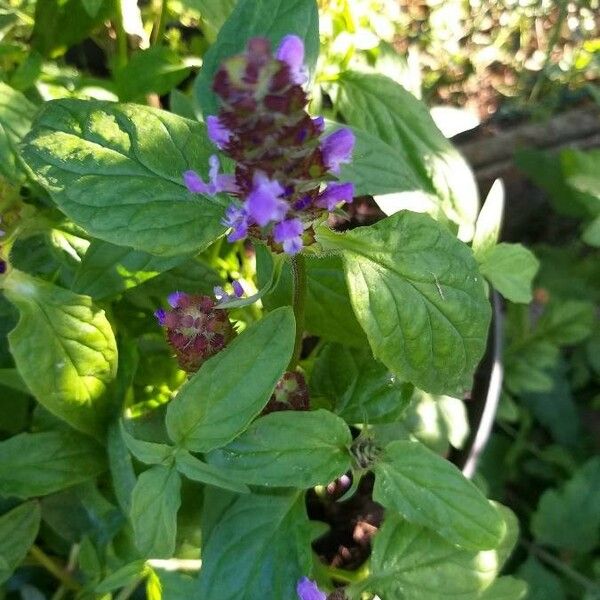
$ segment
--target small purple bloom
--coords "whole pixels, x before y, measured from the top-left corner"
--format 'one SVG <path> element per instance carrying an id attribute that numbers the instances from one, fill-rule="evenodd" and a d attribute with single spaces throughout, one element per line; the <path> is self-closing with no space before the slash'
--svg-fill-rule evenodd
<path id="1" fill-rule="evenodd" d="M 161 308 L 157 309 L 154 313 L 154 315 L 158 322 L 160 326 L 164 325 L 166 314 L 165 310 Z"/>
<path id="2" fill-rule="evenodd" d="M 223 125 L 217 116 L 211 115 L 206 118 L 207 133 L 210 140 L 220 149 L 227 145 L 233 132 Z"/>
<path id="3" fill-rule="evenodd" d="M 326 594 L 319 589 L 315 582 L 312 581 L 306 577 L 302 577 L 299 581 L 296 588 L 299 600 L 327 600 Z"/>
<path id="4" fill-rule="evenodd" d="M 319 132 L 323 132 L 324 131 L 325 121 L 323 117 L 322 116 L 318 116 L 311 119 L 314 125 Z"/>
<path id="5" fill-rule="evenodd" d="M 241 298 L 244 294 L 244 290 L 242 286 L 238 280 L 234 280 L 232 283 L 234 294 L 237 298 Z"/>
<path id="6" fill-rule="evenodd" d="M 351 183 L 345 183 L 333 182 L 328 184 L 324 191 L 318 196 L 316 204 L 320 207 L 325 208 L 329 211 L 334 210 L 337 204 L 341 202 L 352 203 L 354 192 L 354 185 Z"/>
<path id="7" fill-rule="evenodd" d="M 183 292 L 177 291 L 172 293 L 167 296 L 167 301 L 169 305 L 173 308 L 177 308 L 181 299 L 185 294 Z"/>
<path id="8" fill-rule="evenodd" d="M 336 174 L 339 173 L 341 164 L 350 162 L 353 149 L 355 142 L 355 137 L 352 131 L 348 128 L 341 128 L 330 134 L 323 139 L 321 144 L 321 148 L 324 162 L 328 169 Z"/>
<path id="9" fill-rule="evenodd" d="M 221 192 L 229 192 L 233 193 L 238 191 L 234 176 L 225 174 L 219 173 L 219 160 L 216 155 L 212 155 L 209 159 L 209 179 L 208 183 L 203 181 L 201 177 L 196 172 L 191 170 L 184 172 L 183 177 L 186 186 L 190 192 L 212 196 Z"/>
<path id="10" fill-rule="evenodd" d="M 308 76 L 307 68 L 304 64 L 304 43 L 297 35 L 287 35 L 281 41 L 276 54 L 276 58 L 284 62 L 288 65 L 291 76 L 293 82 L 299 85 L 306 83 Z"/>
<path id="11" fill-rule="evenodd" d="M 232 231 L 227 238 L 228 242 L 233 242 L 245 238 L 247 234 L 249 224 L 248 221 L 248 215 L 245 209 L 232 204 L 226 210 L 225 216 L 221 223 L 227 227 L 231 227 Z"/>
<path id="12" fill-rule="evenodd" d="M 279 222 L 284 218 L 288 208 L 287 203 L 279 198 L 285 192 L 280 183 L 275 180 L 271 180 L 262 172 L 259 171 L 255 173 L 253 180 L 253 188 L 248 197 L 245 204 L 248 214 L 258 225 L 264 226 L 273 221 Z"/>
<path id="13" fill-rule="evenodd" d="M 288 219 L 276 224 L 273 230 L 274 240 L 278 243 L 282 243 L 284 251 L 289 254 L 296 254 L 301 250 L 303 245 L 302 238 L 303 229 L 302 222 L 298 219 Z"/>

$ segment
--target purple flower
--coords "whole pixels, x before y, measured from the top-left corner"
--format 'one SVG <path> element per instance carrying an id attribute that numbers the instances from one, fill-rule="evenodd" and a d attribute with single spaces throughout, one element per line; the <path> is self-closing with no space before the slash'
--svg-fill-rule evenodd
<path id="1" fill-rule="evenodd" d="M 307 68 L 304 64 L 304 43 L 297 35 L 287 35 L 281 41 L 276 54 L 276 58 L 284 62 L 288 65 L 292 81 L 299 85 L 306 83 L 308 76 Z"/>
<path id="2" fill-rule="evenodd" d="M 299 600 L 327 600 L 326 594 L 319 589 L 315 582 L 311 581 L 306 577 L 302 577 L 299 581 L 296 588 Z"/>
<path id="3" fill-rule="evenodd" d="M 244 294 L 244 290 L 241 284 L 238 280 L 234 280 L 232 283 L 234 294 L 237 298 L 241 298 Z"/>
<path id="4" fill-rule="evenodd" d="M 350 162 L 353 149 L 355 142 L 355 137 L 352 131 L 348 128 L 341 128 L 327 136 L 322 140 L 321 147 L 324 162 L 328 169 L 336 174 L 339 173 L 341 164 Z"/>
<path id="5" fill-rule="evenodd" d="M 352 183 L 345 183 L 333 182 L 328 184 L 318 197 L 316 203 L 320 207 L 325 208 L 329 211 L 334 210 L 337 204 L 341 202 L 352 203 L 354 192 L 354 187 Z"/>
<path id="6" fill-rule="evenodd" d="M 211 115 L 206 118 L 207 133 L 210 140 L 220 149 L 227 145 L 233 132 L 223 125 L 217 116 Z"/>
<path id="7" fill-rule="evenodd" d="M 160 308 L 161 309 L 157 309 L 154 313 L 154 315 L 158 322 L 160 326 L 164 325 L 165 321 L 166 313 L 164 309 Z"/>
<path id="8" fill-rule="evenodd" d="M 314 125 L 319 132 L 323 132 L 324 131 L 325 121 L 323 117 L 322 116 L 318 116 L 311 119 Z"/>
<path id="9" fill-rule="evenodd" d="M 248 214 L 259 226 L 264 226 L 273 221 L 279 222 L 284 218 L 288 208 L 287 203 L 279 198 L 284 194 L 284 189 L 278 181 L 269 179 L 263 172 L 259 171 L 254 174 L 253 183 L 253 188 L 246 201 L 245 206 Z"/>
<path id="10" fill-rule="evenodd" d="M 208 183 L 203 181 L 201 177 L 196 172 L 191 170 L 184 172 L 183 177 L 186 186 L 190 192 L 212 196 L 221 192 L 234 192 L 238 191 L 234 176 L 225 174 L 219 173 L 219 160 L 216 155 L 212 155 L 209 159 L 209 179 Z"/>
<path id="11" fill-rule="evenodd" d="M 167 301 L 169 305 L 173 308 L 177 308 L 181 299 L 181 298 L 186 295 L 182 292 L 178 291 L 172 293 L 167 296 Z"/>
<path id="12" fill-rule="evenodd" d="M 302 222 L 298 219 L 288 219 L 276 224 L 273 231 L 274 240 L 278 243 L 282 243 L 284 251 L 289 254 L 297 254 L 302 248 L 303 244 L 302 237 L 303 229 Z"/>
<path id="13" fill-rule="evenodd" d="M 219 303 L 223 303 L 236 298 L 241 298 L 244 294 L 244 290 L 242 286 L 238 280 L 234 280 L 232 283 L 233 290 L 233 294 L 230 294 L 224 291 L 223 287 L 219 286 L 215 286 L 213 289 L 214 294 Z"/>
<path id="14" fill-rule="evenodd" d="M 247 234 L 249 224 L 248 221 L 248 215 L 245 208 L 241 208 L 234 204 L 231 204 L 226 210 L 225 216 L 221 223 L 227 227 L 231 227 L 232 231 L 227 238 L 228 242 L 233 242 L 245 238 Z"/>

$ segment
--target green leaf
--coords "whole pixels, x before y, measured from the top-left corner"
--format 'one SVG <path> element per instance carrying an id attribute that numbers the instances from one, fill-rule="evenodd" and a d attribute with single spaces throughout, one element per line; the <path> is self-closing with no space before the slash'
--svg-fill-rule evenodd
<path id="1" fill-rule="evenodd" d="M 141 440 L 134 437 L 126 431 L 125 427 L 121 420 L 120 432 L 127 447 L 133 456 L 141 462 L 148 464 L 159 464 L 170 465 L 174 460 L 175 449 L 171 446 L 165 444 Z"/>
<path id="2" fill-rule="evenodd" d="M 363 130 L 377 137 L 395 150 L 402 159 L 398 162 L 409 164 L 412 172 L 420 174 L 421 188 L 437 196 L 442 209 L 448 218 L 464 228 L 462 239 L 471 239 L 478 208 L 478 195 L 473 175 L 464 159 L 439 130 L 432 119 L 426 106 L 400 85 L 383 75 L 347 71 L 342 73 L 336 83 L 336 105 L 347 123 L 357 129 Z"/>
<path id="3" fill-rule="evenodd" d="M 561 490 L 548 489 L 541 497 L 536 511 L 531 519 L 531 528 L 538 541 L 569 552 L 582 553 L 592 551 L 600 542 L 599 530 L 600 524 L 600 503 L 598 503 L 598 489 L 600 489 L 600 458 L 596 457 L 591 459 L 581 467 Z"/>
<path id="4" fill-rule="evenodd" d="M 501 294 L 507 299 L 513 302 L 528 304 L 532 298 L 532 284 L 539 267 L 539 262 L 531 251 L 520 244 L 499 243 L 477 257 L 480 262 L 480 271 Z"/>
<path id="5" fill-rule="evenodd" d="M 133 492 L 130 517 L 133 528 L 136 546 L 143 556 L 155 558 L 171 558 L 175 551 L 177 527 L 177 515 L 181 502 L 180 490 L 181 486 L 181 479 L 174 466 L 155 465 L 140 475 Z"/>
<path id="6" fill-rule="evenodd" d="M 77 429 L 92 435 L 100 435 L 114 408 L 107 392 L 107 386 L 115 378 L 117 366 L 117 347 L 111 327 L 104 313 L 93 305 L 89 297 L 79 295 L 14 270 L 5 280 L 4 292 L 9 300 L 19 309 L 20 319 L 16 327 L 8 335 L 10 348 L 21 376 L 38 401 L 51 412 Z"/>
<path id="7" fill-rule="evenodd" d="M 92 235 L 109 242 L 160 255 L 175 255 L 199 251 L 223 234 L 224 228 L 220 222 L 223 212 L 219 199 L 190 194 L 184 186 L 182 173 L 193 168 L 206 178 L 209 158 L 213 151 L 203 125 L 166 112 L 140 105 L 123 105 L 106 102 L 66 99 L 46 103 L 31 132 L 24 140 L 22 155 L 37 180 L 47 189 L 61 210 Z"/>
<path id="8" fill-rule="evenodd" d="M 24 394 L 29 394 L 29 390 L 19 373 L 17 369 L 11 369 L 8 368 L 4 369 L 0 369 L 0 384 L 7 387 Z"/>
<path id="9" fill-rule="evenodd" d="M 456 548 L 426 528 L 411 524 L 392 513 L 388 512 L 383 525 L 375 537 L 371 560 L 371 574 L 364 587 L 376 592 L 384 598 L 400 598 L 404 600 L 446 600 L 450 598 L 458 600 L 474 600 L 480 597 L 481 592 L 491 584 L 501 567 L 503 560 L 502 554 L 494 549 L 476 553 Z"/>
<path id="10" fill-rule="evenodd" d="M 39 529 L 41 517 L 40 508 L 37 502 L 32 501 L 23 504 L 0 516 L 0 584 L 4 583 L 23 560 L 35 540 Z"/>
<path id="11" fill-rule="evenodd" d="M 147 253 L 122 246 L 118 246 L 99 240 L 93 240 L 85 254 L 76 273 L 71 287 L 76 293 L 88 295 L 97 300 L 113 296 L 147 281 L 157 276 L 163 271 L 167 271 L 177 266 L 186 260 L 186 256 L 164 257 L 157 257 Z"/>
<path id="12" fill-rule="evenodd" d="M 320 258 L 306 256 L 307 289 L 305 312 L 305 327 L 307 331 L 326 340 L 353 346 L 363 347 L 366 342 L 363 332 L 353 312 L 344 275 L 342 259 L 338 256 L 332 255 Z M 288 262 L 283 265 L 281 275 L 277 284 L 271 291 L 263 297 L 263 304 L 270 310 L 279 306 L 292 305 L 292 275 L 290 266 Z M 265 264 L 266 260 L 259 246 L 257 250 L 257 267 L 259 284 L 262 288 L 266 283 L 269 271 Z"/>
<path id="13" fill-rule="evenodd" d="M 526 600 L 566 600 L 567 596 L 560 578 L 552 571 L 548 569 L 538 560 L 532 556 L 528 556 L 530 557 L 522 564 L 517 573 L 519 577 L 523 578 L 529 585 L 529 594 Z"/>
<path id="14" fill-rule="evenodd" d="M 296 585 L 298 580 L 309 572 L 312 562 L 310 544 L 312 527 L 306 516 L 303 494 L 286 492 L 278 494 L 256 494 L 241 496 L 225 512 L 211 534 L 202 552 L 203 562 L 196 596 L 205 600 L 254 600 L 265 597 L 276 598 L 280 600 L 297 600 Z"/>
<path id="15" fill-rule="evenodd" d="M 597 199 L 595 206 L 594 214 L 600 214 L 600 174 L 598 170 L 600 167 L 600 150 L 595 150 L 581 151 L 570 148 L 561 151 L 560 157 L 563 170 L 567 183 L 581 192 L 593 196 Z"/>
<path id="16" fill-rule="evenodd" d="M 483 281 L 469 248 L 455 238 L 442 226 L 426 215 L 403 211 L 370 226 L 358 228 L 343 234 L 336 234 L 322 227 L 318 234 L 319 241 L 326 241 L 327 246 L 343 250 L 345 270 L 353 308 L 369 340 L 374 356 L 386 365 L 394 374 L 426 391 L 451 394 L 471 387 L 473 372 L 484 351 L 491 312 L 484 290 Z"/>
<path id="17" fill-rule="evenodd" d="M 595 308 L 592 302 L 584 301 L 570 300 L 562 302 L 551 303 L 539 319 L 535 332 L 536 338 L 542 338 L 546 341 L 559 345 L 572 345 L 580 342 L 590 336 L 595 320 Z"/>
<path id="18" fill-rule="evenodd" d="M 115 80 L 116 88 L 120 101 L 133 101 L 143 99 L 147 94 L 152 93 L 163 95 L 167 93 L 187 77 L 189 68 L 177 53 L 167 46 L 154 46 L 147 49 L 134 52 L 125 66 L 115 71 Z"/>
<path id="19" fill-rule="evenodd" d="M 520 600 L 526 597 L 528 590 L 526 582 L 509 576 L 498 578 L 480 597 L 483 600 Z"/>
<path id="20" fill-rule="evenodd" d="M 353 182 L 355 186 L 355 196 L 370 195 L 382 195 L 421 189 L 429 189 L 429 184 L 424 180 L 421 172 L 415 170 L 414 165 L 409 161 L 403 146 L 391 145 L 374 134 L 358 128 L 354 130 L 356 140 L 351 162 L 342 166 L 340 176 L 340 180 Z M 339 125 L 333 122 L 327 122 L 327 133 L 336 129 Z"/>
<path id="21" fill-rule="evenodd" d="M 222 351 L 204 363 L 198 372 L 183 386 L 174 400 L 169 404 L 166 422 L 170 438 L 178 445 L 192 451 L 205 452 L 224 445 L 241 433 L 252 419 L 258 415 L 267 402 L 278 380 L 284 372 L 293 351 L 295 328 L 292 310 L 288 307 L 283 307 L 270 313 L 235 339 Z"/>
<path id="22" fill-rule="evenodd" d="M 228 445 L 207 455 L 207 461 L 221 469 L 223 473 L 245 483 L 256 485 L 307 488 L 320 484 L 327 484 L 350 469 L 350 456 L 348 451 L 352 438 L 347 425 L 340 418 L 325 410 L 307 412 L 283 411 L 269 414 L 254 421 L 245 432 Z"/>
<path id="23" fill-rule="evenodd" d="M 386 507 L 397 511 L 409 521 L 432 529 L 450 542 L 469 550 L 488 550 L 497 547 L 505 533 L 506 526 L 499 512 L 481 493 L 475 485 L 465 478 L 456 467 L 418 442 L 398 441 L 388 445 L 381 460 L 373 467 L 376 476 L 373 498 Z"/>
<path id="24" fill-rule="evenodd" d="M 0 495 L 27 498 L 46 495 L 93 478 L 105 470 L 106 466 L 101 447 L 91 439 L 71 431 L 63 430 L 37 433 L 23 433 L 0 442 Z"/>
<path id="25" fill-rule="evenodd" d="M 94 589 L 99 594 L 105 594 L 127 586 L 137 580 L 142 578 L 146 570 L 145 560 L 138 560 L 125 565 L 119 568 L 102 580 Z"/>
<path id="26" fill-rule="evenodd" d="M 136 482 L 136 478 L 130 454 L 122 437 L 119 423 L 115 422 L 110 425 L 107 435 L 107 453 L 110 473 L 115 496 L 119 506 L 124 514 L 129 514 L 131 507 L 131 498 Z"/>
<path id="27" fill-rule="evenodd" d="M 176 466 L 180 473 L 189 479 L 227 490 L 239 493 L 247 493 L 250 491 L 247 486 L 234 477 L 231 477 L 226 471 L 197 459 L 188 452 L 184 450 L 179 450 L 176 455 Z"/>
<path id="28" fill-rule="evenodd" d="M 501 179 L 496 179 L 492 185 L 477 219 L 472 245 L 476 258 L 484 255 L 498 243 L 504 209 L 504 201 L 505 195 L 503 183 Z"/>
<path id="29" fill-rule="evenodd" d="M 328 344 L 323 348 L 314 366 L 310 382 L 312 398 L 319 397 L 327 398 L 331 403 L 331 410 L 350 424 L 361 423 L 373 424 L 378 423 L 394 422 L 403 414 L 409 404 L 413 389 L 412 385 L 397 381 L 387 368 L 373 358 L 371 352 L 367 349 L 348 348 L 337 344 Z"/>
<path id="30" fill-rule="evenodd" d="M 600 246 L 600 216 L 598 216 L 590 223 L 586 226 L 582 234 L 582 240 L 587 244 L 594 247 L 599 248 Z"/>
<path id="31" fill-rule="evenodd" d="M 206 116 L 218 113 L 218 101 L 212 89 L 213 79 L 215 74 L 224 60 L 243 51 L 249 39 L 259 36 L 269 38 L 274 49 L 285 35 L 294 34 L 303 39 L 305 46 L 305 62 L 311 70 L 314 69 L 319 52 L 319 34 L 317 5 L 315 0 L 239 0 L 233 11 L 219 32 L 216 42 L 211 47 L 204 57 L 203 66 L 194 85 L 195 99 Z"/>
<path id="32" fill-rule="evenodd" d="M 98 0 L 45 0 L 35 4 L 35 23 L 32 35 L 32 46 L 46 56 L 55 57 L 65 53 L 69 47 L 86 38 L 91 32 L 114 14 L 117 2 L 113 0 L 104 0 L 97 9 Z M 90 10 L 93 6 L 96 10 Z"/>
<path id="33" fill-rule="evenodd" d="M 36 111 L 36 107 L 22 94 L 0 81 L 0 176 L 5 178 L 12 183 L 18 183 L 23 177 L 19 164 L 17 147 L 22 138 L 27 134 Z"/>
<path id="34" fill-rule="evenodd" d="M 217 34 L 233 10 L 237 0 L 183 0 L 183 4 L 200 12 L 202 20 L 205 25 L 202 32 L 206 33 L 208 39 L 212 44 L 216 40 Z"/>

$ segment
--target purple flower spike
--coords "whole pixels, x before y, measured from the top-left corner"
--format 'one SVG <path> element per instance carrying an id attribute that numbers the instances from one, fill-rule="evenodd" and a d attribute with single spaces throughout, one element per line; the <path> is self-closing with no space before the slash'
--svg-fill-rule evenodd
<path id="1" fill-rule="evenodd" d="M 237 298 L 241 298 L 244 294 L 244 290 L 242 286 L 238 280 L 234 280 L 232 283 L 234 294 Z"/>
<path id="2" fill-rule="evenodd" d="M 284 251 L 288 254 L 296 254 L 302 249 L 303 245 L 302 237 L 303 229 L 302 222 L 298 219 L 289 219 L 278 223 L 273 229 L 274 240 L 278 243 L 282 243 Z"/>
<path id="3" fill-rule="evenodd" d="M 337 174 L 339 173 L 341 164 L 350 162 L 355 142 L 355 137 L 352 131 L 348 128 L 341 128 L 327 136 L 322 141 L 321 148 L 324 162 L 328 169 Z"/>
<path id="4" fill-rule="evenodd" d="M 284 189 L 279 182 L 269 179 L 264 173 L 259 171 L 254 175 L 253 182 L 253 188 L 246 201 L 246 208 L 249 215 L 258 225 L 264 226 L 273 221 L 279 222 L 284 218 L 288 208 L 288 204 L 279 198 L 284 194 Z"/>
<path id="5" fill-rule="evenodd" d="M 248 221 L 248 215 L 245 209 L 232 204 L 226 210 L 225 217 L 222 221 L 223 225 L 232 228 L 232 232 L 228 235 L 227 239 L 230 243 L 244 238 L 246 238 L 249 224 Z"/>
<path id="6" fill-rule="evenodd" d="M 333 182 L 328 184 L 324 191 L 319 196 L 316 203 L 320 207 L 325 208 L 329 211 L 333 211 L 338 203 L 343 202 L 352 203 L 354 192 L 354 185 L 351 183 L 343 183 Z"/>
<path id="7" fill-rule="evenodd" d="M 306 577 L 302 577 L 299 581 L 296 588 L 299 600 L 327 600 L 326 594 L 319 589 L 315 582 L 312 581 Z"/>
<path id="8" fill-rule="evenodd" d="M 158 322 L 160 326 L 164 325 L 165 321 L 166 313 L 164 309 L 160 308 L 161 309 L 157 309 L 154 313 L 154 315 Z"/>
<path id="9" fill-rule="evenodd" d="M 230 140 L 232 133 L 229 129 L 222 124 L 217 116 L 211 115 L 206 118 L 207 133 L 209 138 L 219 149 L 223 149 Z"/>
<path id="10" fill-rule="evenodd" d="M 276 54 L 276 58 L 286 63 L 289 68 L 292 81 L 299 85 L 306 83 L 308 76 L 307 68 L 304 64 L 304 43 L 297 35 L 287 35 L 282 39 Z"/>

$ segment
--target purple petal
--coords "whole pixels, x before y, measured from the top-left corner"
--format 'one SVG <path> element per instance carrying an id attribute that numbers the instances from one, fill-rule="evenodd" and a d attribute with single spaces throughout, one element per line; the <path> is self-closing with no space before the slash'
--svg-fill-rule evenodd
<path id="1" fill-rule="evenodd" d="M 245 209 L 232 204 L 226 210 L 225 216 L 222 222 L 222 224 L 233 229 L 227 238 L 229 242 L 233 242 L 242 239 L 246 237 L 249 224 L 248 223 L 248 215 Z"/>
<path id="2" fill-rule="evenodd" d="M 323 132 L 324 131 L 325 121 L 323 117 L 321 116 L 317 116 L 312 119 L 312 121 L 315 127 L 319 132 Z"/>
<path id="3" fill-rule="evenodd" d="M 298 36 L 292 35 L 287 35 L 281 41 L 278 49 L 276 53 L 276 58 L 284 62 L 288 65 L 291 77 L 293 82 L 300 85 L 304 84 L 308 79 L 307 69 L 304 64 L 304 43 Z"/>
<path id="4" fill-rule="evenodd" d="M 242 286 L 238 280 L 234 280 L 232 283 L 234 293 L 237 298 L 241 298 L 244 294 L 244 290 Z"/>
<path id="5" fill-rule="evenodd" d="M 342 128 L 325 137 L 322 141 L 321 148 L 324 162 L 328 169 L 337 174 L 339 172 L 341 164 L 350 162 L 355 142 L 355 137 L 352 131 L 348 128 Z"/>
<path id="6" fill-rule="evenodd" d="M 294 237 L 283 242 L 283 248 L 284 252 L 290 255 L 294 255 L 301 251 L 303 245 L 303 241 L 301 237 Z"/>
<path id="7" fill-rule="evenodd" d="M 216 299 L 220 301 L 224 299 L 228 299 L 228 295 L 221 286 L 216 286 L 213 288 L 213 292 Z"/>
<path id="8" fill-rule="evenodd" d="M 270 221 L 279 221 L 284 218 L 288 207 L 287 203 L 279 198 L 284 192 L 283 188 L 276 180 L 270 180 L 263 172 L 258 172 L 254 174 L 253 187 L 246 201 L 246 208 L 249 215 L 258 225 L 263 226 L 267 225 Z"/>
<path id="9" fill-rule="evenodd" d="M 169 304 L 172 308 L 177 308 L 178 305 L 181 298 L 185 295 L 183 292 L 177 291 L 172 293 L 167 296 L 167 300 Z"/>
<path id="10" fill-rule="evenodd" d="M 160 326 L 164 325 L 165 317 L 166 317 L 166 313 L 164 309 L 160 308 L 161 309 L 157 309 L 154 313 L 154 315 L 158 322 Z"/>
<path id="11" fill-rule="evenodd" d="M 183 177 L 184 183 L 189 191 L 192 193 L 201 194 L 210 194 L 210 188 L 208 184 L 204 182 L 201 178 L 195 171 L 190 170 L 183 173 Z"/>
<path id="12" fill-rule="evenodd" d="M 310 580 L 306 577 L 299 580 L 296 590 L 298 595 L 299 600 L 326 600 L 327 597 L 325 593 L 320 590 L 317 586 L 316 583 Z"/>
<path id="13" fill-rule="evenodd" d="M 206 118 L 207 133 L 210 140 L 221 150 L 230 140 L 232 133 L 228 128 L 223 125 L 217 116 L 211 115 Z"/>
<path id="14" fill-rule="evenodd" d="M 354 185 L 351 183 L 343 183 L 333 182 L 328 184 L 324 191 L 319 196 L 316 203 L 320 207 L 325 208 L 329 211 L 334 210 L 337 204 L 341 202 L 352 203 L 354 192 Z"/>
<path id="15" fill-rule="evenodd" d="M 274 226 L 273 230 L 274 240 L 278 243 L 280 243 L 302 235 L 303 229 L 302 222 L 298 219 L 289 219 L 281 222 Z"/>

